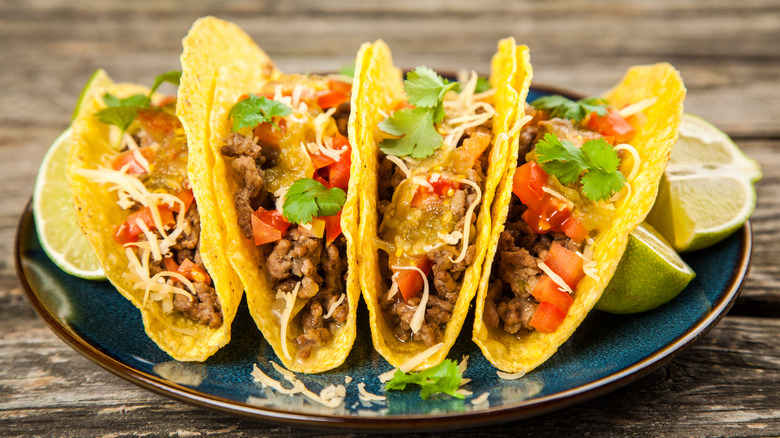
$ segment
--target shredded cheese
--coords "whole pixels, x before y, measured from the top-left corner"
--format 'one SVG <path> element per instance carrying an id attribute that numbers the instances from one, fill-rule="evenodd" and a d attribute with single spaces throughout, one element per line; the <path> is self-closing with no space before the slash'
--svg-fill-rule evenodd
<path id="1" fill-rule="evenodd" d="M 386 396 L 382 396 L 368 392 L 365 388 L 365 383 L 361 382 L 357 383 L 359 395 L 360 400 L 369 402 L 374 401 L 386 401 Z"/>
<path id="2" fill-rule="evenodd" d="M 354 379 L 351 376 L 347 375 L 344 378 L 345 384 L 349 384 Z"/>
<path id="3" fill-rule="evenodd" d="M 471 400 L 472 405 L 478 405 L 483 403 L 488 400 L 489 396 L 490 396 L 490 392 L 486 392 L 475 398 Z"/>
<path id="4" fill-rule="evenodd" d="M 333 314 L 338 307 L 345 300 L 346 296 L 343 292 L 340 297 L 336 302 L 332 303 L 323 319 L 329 319 Z"/>
<path id="5" fill-rule="evenodd" d="M 444 347 L 444 343 L 439 343 L 414 356 L 402 364 L 399 368 L 402 372 L 406 373 L 410 371 L 426 360 L 442 348 Z"/>
<path id="6" fill-rule="evenodd" d="M 392 275 L 391 280 L 392 284 L 390 289 L 388 290 L 387 299 L 389 300 L 393 298 L 396 294 L 398 292 L 398 288 L 397 279 L 400 273 L 401 272 L 396 272 Z"/>
<path id="7" fill-rule="evenodd" d="M 625 107 L 618 111 L 623 118 L 627 118 L 633 115 L 643 111 L 651 106 L 656 103 L 657 99 L 656 97 L 650 97 Z"/>
<path id="8" fill-rule="evenodd" d="M 507 380 L 516 380 L 524 376 L 525 372 L 523 371 L 515 373 L 506 373 L 501 371 L 497 371 L 497 376 L 502 379 Z"/>
<path id="9" fill-rule="evenodd" d="M 482 192 L 478 184 L 464 178 L 453 178 L 453 180 L 470 186 L 476 190 L 477 195 L 475 199 L 469 207 L 464 218 L 464 228 L 462 240 L 463 244 L 461 252 L 457 259 L 449 259 L 454 263 L 458 263 L 464 259 L 465 259 L 468 247 L 470 229 L 471 227 L 471 218 L 482 197 Z"/>
<path id="10" fill-rule="evenodd" d="M 538 267 L 544 272 L 558 285 L 560 289 L 570 294 L 573 294 L 573 290 L 565 283 L 561 277 L 557 274 L 543 262 L 539 262 Z"/>
<path id="11" fill-rule="evenodd" d="M 283 353 L 287 359 L 291 359 L 287 346 L 287 330 L 294 306 L 297 294 L 302 282 L 298 281 L 293 291 L 283 294 L 283 298 L 285 303 L 285 307 L 281 315 L 280 328 L 280 336 Z"/>
<path id="12" fill-rule="evenodd" d="M 342 385 L 329 385 L 323 388 L 318 395 L 310 390 L 293 374 L 272 361 L 271 363 L 278 372 L 289 382 L 293 385 L 291 388 L 284 388 L 280 382 L 270 377 L 264 373 L 254 364 L 252 374 L 254 380 L 264 386 L 270 387 L 283 394 L 287 395 L 302 394 L 310 400 L 330 408 L 335 408 L 341 405 L 346 397 L 346 388 Z"/>
<path id="13" fill-rule="evenodd" d="M 628 152 L 632 155 L 633 159 L 633 164 L 632 169 L 627 178 L 629 180 L 633 180 L 638 172 L 640 167 L 641 162 L 640 157 L 638 151 L 631 145 L 626 143 L 622 143 L 615 146 L 614 150 L 618 152 L 624 150 Z"/>
<path id="14" fill-rule="evenodd" d="M 402 172 L 406 175 L 406 178 L 409 178 L 410 174 L 410 170 L 409 169 L 403 161 L 398 156 L 392 155 L 386 155 L 386 158 L 398 166 Z"/>
<path id="15" fill-rule="evenodd" d="M 418 333 L 424 320 L 425 312 L 426 307 L 429 295 L 429 286 L 426 274 L 419 268 L 415 266 L 391 266 L 391 269 L 396 271 L 403 270 L 413 270 L 418 272 L 422 276 L 424 285 L 423 294 L 413 316 L 410 326 L 414 334 Z M 393 279 L 393 283 L 396 284 L 396 279 Z"/>
<path id="16" fill-rule="evenodd" d="M 473 393 L 470 391 L 463 388 L 461 388 L 457 390 L 456 393 L 461 395 L 465 397 L 470 397 Z"/>
<path id="17" fill-rule="evenodd" d="M 469 355 L 464 355 L 461 361 L 458 365 L 459 370 L 461 374 L 465 373 L 466 370 L 468 365 Z"/>

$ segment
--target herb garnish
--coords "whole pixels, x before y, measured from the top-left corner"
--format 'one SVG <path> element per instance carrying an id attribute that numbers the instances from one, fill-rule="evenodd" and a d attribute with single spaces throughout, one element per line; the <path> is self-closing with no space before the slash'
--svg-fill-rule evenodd
<path id="1" fill-rule="evenodd" d="M 251 94 L 245 99 L 241 100 L 232 107 L 228 115 L 232 120 L 232 131 L 237 131 L 243 128 L 250 128 L 265 122 L 271 123 L 274 128 L 278 130 L 278 127 L 273 120 L 273 116 L 284 116 L 288 115 L 292 112 L 292 108 L 281 102 L 261 96 Z"/>
<path id="2" fill-rule="evenodd" d="M 456 393 L 459 387 L 462 379 L 462 375 L 456 363 L 449 359 L 445 359 L 443 362 L 429 369 L 416 373 L 405 373 L 397 369 L 392 379 L 385 383 L 385 390 L 401 390 L 405 389 L 407 384 L 415 384 L 421 387 L 420 395 L 422 399 L 428 399 L 432 394 L 439 393 L 445 393 L 457 398 L 464 399 L 463 395 Z"/>
<path id="3" fill-rule="evenodd" d="M 568 184 L 580 181 L 582 185 L 582 193 L 591 200 L 599 201 L 608 199 L 615 193 L 622 189 L 626 180 L 624 175 L 618 171 L 620 160 L 615 150 L 602 138 L 587 140 L 580 149 L 567 139 L 560 140 L 553 134 L 547 133 L 542 140 L 537 143 L 535 152 L 537 156 L 537 161 L 548 174 L 553 174 L 562 184 Z"/>
<path id="4" fill-rule="evenodd" d="M 162 83 L 166 82 L 171 83 L 177 86 L 180 85 L 181 71 L 171 71 L 159 75 L 155 78 L 155 82 L 147 95 L 137 94 L 121 99 L 109 93 L 103 94 L 103 100 L 107 107 L 101 110 L 96 113 L 97 118 L 103 123 L 118 126 L 124 132 L 130 125 L 136 117 L 139 109 L 150 106 L 151 98 L 153 94 Z"/>
<path id="5" fill-rule="evenodd" d="M 409 73 L 404 83 L 404 88 L 409 101 L 416 108 L 407 108 L 396 111 L 393 115 L 379 123 L 379 128 L 386 133 L 401 137 L 396 139 L 385 139 L 380 144 L 380 148 L 384 153 L 399 156 L 410 156 L 415 159 L 421 159 L 430 156 L 442 146 L 443 138 L 436 130 L 434 125 L 442 121 L 444 117 L 443 98 L 448 91 L 456 89 L 459 83 L 446 80 L 427 67 L 422 66 Z"/>
<path id="6" fill-rule="evenodd" d="M 328 188 L 320 182 L 310 178 L 306 178 L 295 181 L 289 188 L 286 193 L 283 206 L 283 216 L 292 223 L 296 223 L 303 224 L 310 223 L 315 216 L 330 216 L 335 215 L 340 211 L 346 200 L 346 193 L 340 188 Z"/>
<path id="7" fill-rule="evenodd" d="M 574 101 L 559 95 L 552 95 L 539 98 L 530 103 L 537 109 L 549 111 L 552 118 L 564 118 L 579 122 L 584 119 L 587 115 L 594 112 L 600 116 L 608 115 L 608 104 L 603 98 L 595 97 L 590 97 Z"/>

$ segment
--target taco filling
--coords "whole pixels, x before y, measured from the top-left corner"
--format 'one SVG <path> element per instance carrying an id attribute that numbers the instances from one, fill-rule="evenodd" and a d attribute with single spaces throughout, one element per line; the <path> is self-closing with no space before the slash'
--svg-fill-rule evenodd
<path id="1" fill-rule="evenodd" d="M 589 98 L 574 102 L 559 95 L 539 98 L 524 110 L 534 118 L 521 130 L 517 166 L 512 183 L 512 193 L 504 230 L 500 234 L 483 314 L 484 323 L 489 327 L 520 336 L 536 331 L 551 333 L 561 324 L 574 300 L 578 283 L 586 275 L 598 281 L 596 262 L 592 260 L 593 238 L 604 228 L 613 222 L 616 202 L 628 195 L 631 189 L 628 183 L 639 169 L 639 156 L 630 142 L 636 131 L 627 120 L 654 103 L 653 98 L 620 110 L 610 107 L 603 99 Z M 631 167 L 620 164 L 630 156 Z"/>
<path id="2" fill-rule="evenodd" d="M 397 339 L 403 342 L 416 341 L 432 346 L 442 341 L 445 326 L 450 320 L 463 284 L 464 271 L 474 263 L 477 249 L 475 223 L 484 191 L 490 151 L 494 141 L 492 130 L 495 108 L 493 102 L 494 90 L 484 86 L 475 73 L 460 83 L 447 81 L 425 67 L 420 67 L 408 75 L 405 86 L 409 100 L 398 103 L 397 109 L 379 124 L 377 137 L 384 139 L 379 143 L 378 170 L 378 238 L 380 272 L 389 292 L 379 297 L 382 313 Z M 420 96 L 419 89 L 427 84 L 432 88 L 426 92 L 434 97 L 430 103 Z M 409 121 L 413 121 L 416 132 L 406 129 Z"/>
<path id="3" fill-rule="evenodd" d="M 159 301 L 164 314 L 177 312 L 197 323 L 215 329 L 223 324 L 221 303 L 201 259 L 200 248 L 200 217 L 189 182 L 187 170 L 188 152 L 187 142 L 181 123 L 175 115 L 176 97 L 171 97 L 137 110 L 137 115 L 126 127 L 111 126 L 112 142 L 118 145 L 116 154 L 105 155 L 96 169 L 80 169 L 78 173 L 93 182 L 107 185 L 106 192 L 115 193 L 115 201 L 126 213 L 124 221 L 114 224 L 113 240 L 124 247 L 127 270 L 122 275 L 137 290 L 143 291 L 143 309 L 149 301 Z M 122 108 L 112 103 L 113 96 L 107 94 L 104 98 L 109 107 L 96 115 L 103 122 L 115 124 L 112 108 Z M 169 328 L 186 334 L 190 330 L 166 324 Z"/>
<path id="4" fill-rule="evenodd" d="M 298 360 L 307 360 L 314 349 L 327 344 L 348 319 L 350 310 L 346 297 L 347 241 L 341 230 L 341 211 L 345 201 L 350 176 L 351 148 L 347 136 L 347 126 L 350 113 L 351 80 L 341 76 L 327 77 L 287 75 L 269 82 L 253 94 L 246 95 L 231 108 L 232 131 L 223 141 L 220 151 L 232 173 L 238 188 L 233 197 L 237 213 L 237 225 L 244 237 L 253 241 L 260 251 L 267 280 L 277 297 L 271 308 L 281 327 L 282 351 L 288 360 L 292 357 L 287 348 L 288 329 L 293 335 L 292 344 L 298 349 L 294 354 Z"/>

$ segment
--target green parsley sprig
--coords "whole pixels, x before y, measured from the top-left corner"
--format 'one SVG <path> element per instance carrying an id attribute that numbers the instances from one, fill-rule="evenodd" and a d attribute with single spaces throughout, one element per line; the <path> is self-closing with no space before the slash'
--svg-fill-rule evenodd
<path id="1" fill-rule="evenodd" d="M 595 97 L 590 97 L 574 101 L 559 95 L 549 95 L 537 99 L 530 103 L 537 109 L 549 111 L 551 118 L 564 118 L 579 122 L 585 118 L 589 113 L 595 113 L 600 116 L 608 115 L 608 104 L 603 98 Z"/>
<path id="2" fill-rule="evenodd" d="M 285 116 L 292 113 L 292 108 L 281 102 L 261 96 L 250 94 L 247 98 L 239 101 L 230 109 L 229 116 L 232 121 L 232 131 L 234 132 L 244 128 L 251 128 L 265 122 L 271 123 L 274 128 L 278 130 L 278 127 L 273 120 L 273 116 Z"/>
<path id="3" fill-rule="evenodd" d="M 582 183 L 582 192 L 589 199 L 599 201 L 611 198 L 614 194 L 622 189 L 626 181 L 625 176 L 618 171 L 620 160 L 617 153 L 603 138 L 588 140 L 579 148 L 567 139 L 559 140 L 553 133 L 548 133 L 536 144 L 537 161 L 548 174 L 553 174 L 562 184 L 569 184 L 578 182 Z"/>
<path id="4" fill-rule="evenodd" d="M 341 209 L 346 201 L 346 194 L 344 190 L 340 188 L 328 188 L 321 183 L 311 178 L 306 178 L 295 181 L 289 188 L 286 193 L 283 205 L 283 216 L 292 223 L 306 224 L 311 222 L 314 216 L 329 216 L 336 215 Z"/>
<path id="5" fill-rule="evenodd" d="M 152 87 L 147 95 L 141 94 L 137 94 L 121 99 L 109 93 L 103 94 L 103 100 L 107 107 L 97 112 L 96 117 L 103 123 L 118 126 L 123 133 L 136 118 L 139 109 L 150 106 L 152 96 L 159 86 L 166 82 L 179 86 L 181 77 L 181 71 L 170 71 L 157 76 Z"/>
<path id="6" fill-rule="evenodd" d="M 457 393 L 462 378 L 462 374 L 455 362 L 446 358 L 443 362 L 429 369 L 416 373 L 405 373 L 397 369 L 392 379 L 385 383 L 385 390 L 404 390 L 408 384 L 415 384 L 421 387 L 420 395 L 422 399 L 427 399 L 432 395 L 436 393 L 445 393 L 457 398 L 464 399 L 463 395 Z"/>
<path id="7" fill-rule="evenodd" d="M 435 124 L 441 122 L 444 117 L 443 98 L 448 91 L 457 89 L 459 83 L 446 80 L 427 67 L 422 66 L 407 74 L 407 78 L 404 82 L 404 89 L 408 98 L 408 102 L 416 107 L 398 110 L 391 116 L 380 122 L 379 128 L 385 132 L 400 138 L 386 139 L 380 143 L 380 148 L 384 153 L 399 156 L 410 156 L 415 159 L 422 159 L 430 156 L 442 146 L 443 138 L 435 129 Z"/>

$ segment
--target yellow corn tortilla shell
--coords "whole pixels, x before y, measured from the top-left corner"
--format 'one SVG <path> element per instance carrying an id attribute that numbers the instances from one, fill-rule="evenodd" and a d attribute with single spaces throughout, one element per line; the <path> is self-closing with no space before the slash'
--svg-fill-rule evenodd
<path id="1" fill-rule="evenodd" d="M 357 109 L 354 138 L 360 149 L 361 179 L 359 243 L 358 261 L 362 292 L 369 311 L 372 339 L 375 349 L 391 364 L 398 367 L 428 348 L 423 342 L 401 342 L 395 336 L 380 307 L 380 299 L 387 293 L 388 287 L 381 278 L 377 255 L 379 250 L 376 244 L 378 223 L 377 198 L 378 143 L 375 137 L 375 131 L 378 124 L 404 96 L 402 72 L 393 65 L 391 53 L 386 44 L 380 40 L 372 44 L 364 44 L 357 57 L 355 80 L 359 81 L 355 104 Z M 450 320 L 446 325 L 442 342 L 444 346 L 413 369 L 422 370 L 436 365 L 444 359 L 457 338 L 467 314 L 469 305 L 476 292 L 490 237 L 491 215 L 490 207 L 498 184 L 505 172 L 510 143 L 517 142 L 517 134 L 508 140 L 507 134 L 518 117 L 516 113 L 522 107 L 519 102 L 525 98 L 530 77 L 526 81 L 524 72 L 518 72 L 515 60 L 516 56 L 527 57 L 527 47 L 517 47 L 513 38 L 500 41 L 492 63 L 491 84 L 496 91 L 495 102 L 497 113 L 492 125 L 493 141 L 482 201 L 477 217 L 476 252 L 473 264 L 465 270 L 462 286 Z"/>
<path id="2" fill-rule="evenodd" d="M 348 319 L 325 346 L 315 349 L 306 361 L 295 360 L 296 347 L 291 342 L 297 335 L 291 328 L 301 323 L 291 319 L 286 336 L 287 349 L 292 358 L 285 357 L 282 347 L 280 322 L 271 309 L 276 297 L 271 281 L 266 278 L 265 257 L 253 241 L 244 237 L 239 228 L 233 194 L 239 189 L 233 173 L 220 152 L 223 141 L 231 132 L 231 124 L 227 114 L 243 93 L 255 92 L 270 80 L 280 78 L 282 74 L 267 55 L 236 25 L 211 17 L 206 17 L 196 22 L 185 39 L 182 57 L 183 74 L 180 89 L 183 100 L 181 117 L 185 127 L 194 139 L 190 152 L 194 165 L 192 172 L 201 177 L 193 183 L 208 192 L 216 210 L 220 211 L 218 222 L 223 242 L 221 253 L 229 259 L 245 287 L 249 310 L 256 324 L 284 366 L 295 372 L 316 373 L 330 370 L 342 364 L 350 352 L 356 336 L 356 317 L 359 295 L 354 240 L 357 230 L 357 177 L 350 178 L 347 199 L 342 211 L 341 226 L 347 241 L 348 272 L 345 291 L 350 309 Z M 356 176 L 357 162 L 353 153 L 352 174 Z M 299 306 L 304 301 L 296 300 Z"/>
<path id="3" fill-rule="evenodd" d="M 653 65 L 632 67 L 618 85 L 604 95 L 610 105 L 618 108 L 650 98 L 657 98 L 656 102 L 645 111 L 632 143 L 639 153 L 641 164 L 638 174 L 628 182 L 632 189 L 632 195 L 617 202 L 613 223 L 597 234 L 593 248 L 593 259 L 597 264 L 598 281 L 586 275 L 579 283 L 574 295 L 574 301 L 563 322 L 554 333 L 546 334 L 535 331 L 519 338 L 500 329 L 490 329 L 483 323 L 483 314 L 491 267 L 495 255 L 498 239 L 507 217 L 517 154 L 517 144 L 510 154 L 510 165 L 501 183 L 496 201 L 500 210 L 494 218 L 490 248 L 478 294 L 474 323 L 473 340 L 481 349 L 484 355 L 496 368 L 509 373 L 529 372 L 547 360 L 567 340 L 597 302 L 617 267 L 627 244 L 629 234 L 644 220 L 656 198 L 659 182 L 667 163 L 671 149 L 677 138 L 683 111 L 683 103 L 686 91 L 679 73 L 669 64 L 662 63 Z M 624 174 L 631 169 L 623 165 Z"/>
<path id="4" fill-rule="evenodd" d="M 108 136 L 111 127 L 98 121 L 95 113 L 105 107 L 101 98 L 106 91 L 120 98 L 140 93 L 148 94 L 149 88 L 131 84 L 114 84 L 94 94 L 94 98 L 82 103 L 82 109 L 72 125 L 73 137 L 67 168 L 67 175 L 77 213 L 78 222 L 94 250 L 109 280 L 125 298 L 141 311 L 145 332 L 164 351 L 178 361 L 204 361 L 229 342 L 231 325 L 243 292 L 239 279 L 213 243 L 217 236 L 211 220 L 214 210 L 198 191 L 194 192 L 201 220 L 201 258 L 211 278 L 222 308 L 223 322 L 219 328 L 212 329 L 198 323 L 176 311 L 166 315 L 162 310 L 160 302 L 150 300 L 143 306 L 144 290 L 132 288 L 132 282 L 124 278 L 123 274 L 128 271 L 128 262 L 124 247 L 114 241 L 111 235 L 113 229 L 127 218 L 129 213 L 118 205 L 115 193 L 107 191 L 105 185 L 94 183 L 77 173 L 79 169 L 96 169 L 105 154 L 116 155 Z M 170 327 L 195 331 L 192 335 L 184 334 Z M 190 182 L 195 179 L 189 174 Z"/>

